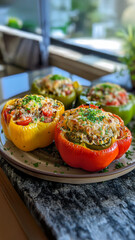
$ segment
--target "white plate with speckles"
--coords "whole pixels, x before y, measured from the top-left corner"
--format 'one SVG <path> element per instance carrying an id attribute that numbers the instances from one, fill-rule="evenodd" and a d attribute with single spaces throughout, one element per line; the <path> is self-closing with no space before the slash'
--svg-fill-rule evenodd
<path id="1" fill-rule="evenodd" d="M 29 152 L 25 152 L 19 149 L 10 141 L 6 138 L 3 132 L 1 126 L 0 133 L 0 151 L 3 157 L 12 165 L 19 170 L 28 174 L 32 176 L 51 181 L 66 183 L 77 184 L 91 183 L 96 182 L 100 182 L 113 179 L 121 176 L 131 171 L 135 168 L 135 142 L 134 138 L 131 146 L 129 150 L 127 155 L 125 153 L 123 157 L 112 162 L 107 168 L 100 172 L 92 173 L 79 169 L 69 167 L 63 162 L 56 148 L 54 142 L 48 147 L 41 149 L 37 149 L 33 151 Z M 132 121 L 130 125 L 131 126 L 135 125 L 135 121 Z M 0 111 L 1 111 L 3 105 L 0 105 Z"/>

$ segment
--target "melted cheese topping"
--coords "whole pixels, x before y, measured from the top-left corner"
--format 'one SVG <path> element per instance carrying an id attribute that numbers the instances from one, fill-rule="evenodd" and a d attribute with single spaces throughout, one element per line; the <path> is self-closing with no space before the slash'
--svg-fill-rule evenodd
<path id="1" fill-rule="evenodd" d="M 13 105 L 8 105 L 6 109 L 8 113 L 8 114 L 12 115 L 13 119 L 18 125 L 20 121 L 20 120 L 24 122 L 29 124 L 32 123 L 36 123 L 39 121 L 47 123 L 48 122 L 52 122 L 55 117 L 58 107 L 59 109 L 60 103 L 60 102 L 56 100 L 51 99 L 51 98 L 34 95 L 28 95 L 23 98 L 19 99 L 16 100 Z M 24 124 L 19 124 L 21 125 L 23 125 Z"/>
<path id="2" fill-rule="evenodd" d="M 127 104 L 128 100 L 129 100 L 127 92 L 122 88 L 118 85 L 110 83 L 103 83 L 92 87 L 90 90 L 87 94 L 88 99 L 91 101 L 100 101 L 102 104 L 107 105 L 114 105 L 116 106 L 123 105 Z"/>
<path id="3" fill-rule="evenodd" d="M 72 93 L 74 89 L 72 81 L 68 78 L 64 77 L 60 75 L 49 75 L 44 78 L 40 79 L 39 78 L 36 82 L 37 85 L 40 89 L 42 94 L 52 94 L 58 96 L 66 96 Z"/>
<path id="4" fill-rule="evenodd" d="M 64 117 L 63 126 L 62 128 L 65 133 L 73 139 L 73 142 L 81 144 L 82 143 L 86 143 L 92 145 L 100 145 L 107 144 L 112 138 L 117 139 L 120 135 L 121 124 L 119 120 L 110 113 L 109 112 L 105 112 L 99 109 L 85 108 L 81 107 L 83 108 L 78 109 L 74 109 L 66 112 Z"/>

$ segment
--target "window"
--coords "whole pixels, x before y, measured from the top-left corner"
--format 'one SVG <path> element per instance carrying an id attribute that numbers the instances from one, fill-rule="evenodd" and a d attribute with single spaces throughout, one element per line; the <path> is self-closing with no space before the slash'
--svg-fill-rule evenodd
<path id="1" fill-rule="evenodd" d="M 5 25 L 16 28 L 22 30 L 28 31 L 34 33 L 41 34 L 40 24 L 39 13 L 39 8 L 38 1 L 36 0 L 29 0 L 31 1 L 25 0 L 11 0 L 13 1 L 7 0 L 0 0 L 0 23 L 1 25 Z"/>
<path id="2" fill-rule="evenodd" d="M 75 48 L 76 46 L 76 50 L 84 49 L 86 54 L 87 53 L 93 52 L 105 56 L 105 57 L 110 56 L 116 60 L 118 56 L 122 55 L 121 46 L 121 39 L 119 39 L 116 33 L 121 29 L 126 26 L 135 22 L 135 0 L 67 0 L 43 0 L 45 1 L 49 1 L 50 5 L 50 12 L 49 16 L 50 24 L 50 35 L 52 39 L 52 43 L 59 44 L 71 48 Z M 44 2 L 41 0 L 30 0 L 32 1 L 24 0 L 0 0 L 0 24 L 6 25 L 24 30 L 38 34 L 41 34 L 40 17 L 40 13 L 39 4 Z"/>
<path id="3" fill-rule="evenodd" d="M 121 55 L 121 39 L 118 39 L 117 32 L 124 27 L 135 22 L 134 11 L 135 13 L 135 0 L 75 0 L 71 0 L 65 1 L 61 0 L 55 1 L 56 0 L 51 0 L 51 36 L 55 38 L 64 40 L 67 43 L 75 45 L 80 46 L 99 51 L 113 55 Z"/>

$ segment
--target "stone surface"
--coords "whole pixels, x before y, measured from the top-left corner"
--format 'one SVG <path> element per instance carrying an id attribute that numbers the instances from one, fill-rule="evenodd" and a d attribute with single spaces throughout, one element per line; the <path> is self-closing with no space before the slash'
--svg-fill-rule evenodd
<path id="1" fill-rule="evenodd" d="M 50 182 L 34 178 L 20 172 L 9 165 L 6 161 L 1 158 L 0 165 L 23 200 L 31 212 L 36 218 L 48 235 L 49 239 L 68 240 L 103 240 L 101 239 L 108 240 L 130 240 L 135 239 L 135 170 L 124 176 L 107 182 L 81 185 L 73 185 Z"/>

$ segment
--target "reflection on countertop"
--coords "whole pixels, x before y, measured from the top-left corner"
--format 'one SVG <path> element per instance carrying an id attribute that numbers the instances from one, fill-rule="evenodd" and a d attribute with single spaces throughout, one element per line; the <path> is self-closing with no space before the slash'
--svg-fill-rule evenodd
<path id="1" fill-rule="evenodd" d="M 91 82 L 90 81 L 75 75 L 71 74 L 66 71 L 63 70 L 56 67 L 47 67 L 49 68 L 45 68 L 33 71 L 25 72 L 13 75 L 0 78 L 0 102 L 1 102 L 10 98 L 14 97 L 14 96 L 24 92 L 25 93 L 28 91 L 30 91 L 32 82 L 36 79 L 39 78 L 43 77 L 49 74 L 62 74 L 63 76 L 70 77 L 73 81 L 77 81 L 85 86 L 90 86 L 91 84 Z"/>

